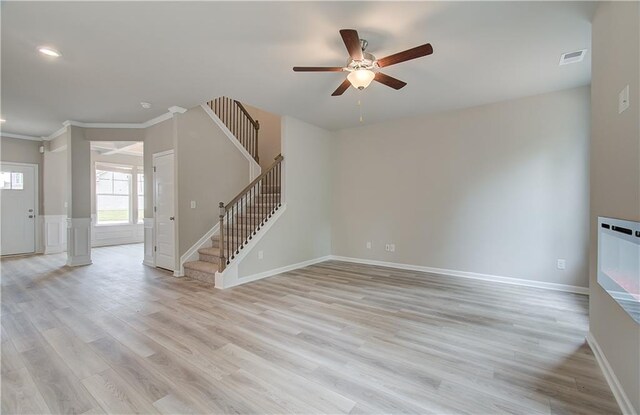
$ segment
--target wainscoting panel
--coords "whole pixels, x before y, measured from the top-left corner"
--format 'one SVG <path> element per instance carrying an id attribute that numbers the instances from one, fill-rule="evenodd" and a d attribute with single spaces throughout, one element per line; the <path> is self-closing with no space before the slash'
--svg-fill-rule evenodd
<path id="1" fill-rule="evenodd" d="M 66 251 L 67 247 L 67 215 L 43 215 L 43 230 L 42 235 L 44 250 L 44 254 L 52 254 Z"/>
<path id="2" fill-rule="evenodd" d="M 92 263 L 91 258 L 91 218 L 67 218 L 67 246 L 68 250 L 67 263 L 68 266 L 73 266 L 88 265 Z"/>
<path id="3" fill-rule="evenodd" d="M 143 264 L 154 267 L 155 266 L 154 245 L 154 218 L 144 218 L 144 257 Z"/>

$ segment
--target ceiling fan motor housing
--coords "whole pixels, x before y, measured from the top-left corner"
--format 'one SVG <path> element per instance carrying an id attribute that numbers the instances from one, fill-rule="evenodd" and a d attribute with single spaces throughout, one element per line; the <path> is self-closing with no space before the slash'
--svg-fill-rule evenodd
<path id="1" fill-rule="evenodd" d="M 378 68 L 376 58 L 373 54 L 363 51 L 363 60 L 355 60 L 351 58 L 348 59 L 345 69 L 348 71 L 352 71 L 360 69 L 368 69 L 370 70 Z"/>

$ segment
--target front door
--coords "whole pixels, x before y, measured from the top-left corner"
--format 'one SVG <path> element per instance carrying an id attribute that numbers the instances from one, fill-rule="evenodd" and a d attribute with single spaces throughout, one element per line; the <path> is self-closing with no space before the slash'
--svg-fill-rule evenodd
<path id="1" fill-rule="evenodd" d="M 37 188 L 36 183 L 36 165 L 31 165 L 8 163 L 1 163 L 0 168 L 1 173 L 0 183 L 1 213 L 0 222 L 1 229 L 0 255 L 35 253 L 36 201 Z"/>
<path id="2" fill-rule="evenodd" d="M 154 212 L 156 236 L 155 251 L 155 262 L 156 266 L 170 270 L 175 270 L 175 223 L 174 200 L 174 153 L 154 155 Z"/>

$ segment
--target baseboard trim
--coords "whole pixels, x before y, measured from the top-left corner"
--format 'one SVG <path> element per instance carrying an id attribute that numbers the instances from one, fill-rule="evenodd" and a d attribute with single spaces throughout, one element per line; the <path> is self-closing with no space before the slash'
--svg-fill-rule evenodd
<path id="1" fill-rule="evenodd" d="M 589 289 L 584 287 L 570 285 L 542 282 L 530 280 L 499 276 L 463 271 L 462 271 L 422 266 L 398 263 L 340 256 L 331 255 L 330 259 L 339 261 L 378 266 L 429 273 L 449 276 L 466 278 L 500 283 L 561 291 L 585 295 L 589 295 Z"/>
<path id="2" fill-rule="evenodd" d="M 588 332 L 586 336 L 586 340 L 592 350 L 600 368 L 621 410 L 624 415 L 638 415 L 627 396 L 609 363 L 592 333 Z"/>
<path id="3" fill-rule="evenodd" d="M 229 288 L 251 282 L 261 279 L 269 277 L 309 266 L 332 259 L 330 255 L 317 258 L 278 268 L 244 277 L 238 279 L 234 284 L 224 288 Z"/>

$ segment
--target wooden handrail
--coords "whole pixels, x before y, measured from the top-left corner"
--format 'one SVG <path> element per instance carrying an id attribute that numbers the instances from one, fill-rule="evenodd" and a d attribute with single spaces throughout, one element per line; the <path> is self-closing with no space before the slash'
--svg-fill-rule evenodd
<path id="1" fill-rule="evenodd" d="M 234 100 L 235 103 L 241 110 L 253 125 L 256 130 L 259 130 L 260 126 L 258 121 L 253 119 L 252 117 L 241 102 L 236 100 Z"/>
<path id="2" fill-rule="evenodd" d="M 258 163 L 259 159 L 258 143 L 260 124 L 258 120 L 254 120 L 241 102 L 227 97 L 220 97 L 206 103 L 253 158 Z"/>
<path id="3" fill-rule="evenodd" d="M 265 171 L 248 185 L 233 199 L 225 206 L 226 211 L 234 204 L 253 187 L 265 177 L 269 174 L 269 172 L 275 168 L 277 164 L 283 160 L 283 156 L 280 154 L 274 159 L 274 163 Z"/>
<path id="4" fill-rule="evenodd" d="M 219 272 L 223 271 L 228 263 L 235 257 L 244 246 L 256 233 L 281 205 L 282 162 L 284 158 L 280 153 L 274 160 L 273 164 L 257 177 L 226 205 L 222 202 L 219 203 Z"/>

